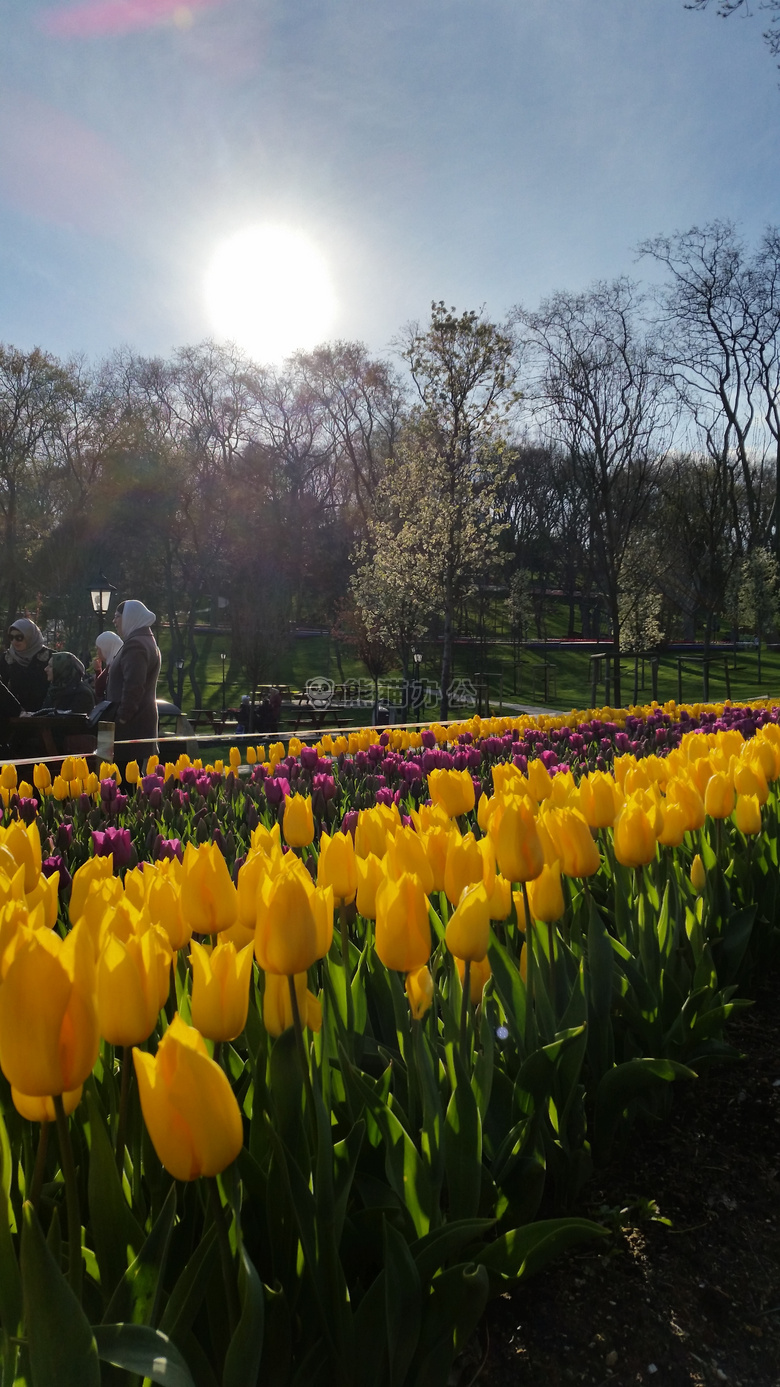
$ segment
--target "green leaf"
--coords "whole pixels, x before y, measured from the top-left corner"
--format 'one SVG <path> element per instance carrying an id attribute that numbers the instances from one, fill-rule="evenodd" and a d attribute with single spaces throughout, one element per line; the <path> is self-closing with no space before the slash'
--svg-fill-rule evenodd
<path id="1" fill-rule="evenodd" d="M 445 1265 L 452 1257 L 460 1254 L 465 1248 L 473 1245 L 474 1239 L 488 1233 L 495 1225 L 495 1219 L 470 1219 L 451 1222 L 415 1241 L 410 1248 L 410 1252 L 416 1264 L 419 1277 L 423 1284 L 427 1284 Z"/>
<path id="2" fill-rule="evenodd" d="M 408 1369 L 414 1356 L 420 1330 L 422 1289 L 417 1267 L 405 1238 L 384 1218 L 385 1318 L 386 1339 L 388 1350 L 390 1387 L 403 1387 Z"/>
<path id="3" fill-rule="evenodd" d="M 0 1320 L 6 1333 L 16 1334 L 22 1318 L 22 1283 L 12 1237 L 13 1212 L 10 1197 L 10 1189 L 12 1170 L 11 1148 L 4 1119 L 0 1112 Z"/>
<path id="4" fill-rule="evenodd" d="M 656 1084 L 670 1082 L 677 1078 L 695 1079 L 696 1075 L 692 1070 L 677 1062 L 666 1059 L 636 1058 L 615 1067 L 602 1078 L 597 1088 L 594 1118 L 594 1149 L 599 1159 L 604 1159 L 608 1153 L 619 1122 L 626 1109 L 633 1100 Z"/>
<path id="5" fill-rule="evenodd" d="M 609 1236 L 609 1230 L 589 1220 L 578 1218 L 563 1218 L 535 1222 L 507 1232 L 486 1248 L 475 1253 L 477 1259 L 490 1273 L 506 1280 L 518 1280 L 524 1276 L 535 1274 L 550 1261 L 575 1246 L 595 1238 Z"/>
<path id="6" fill-rule="evenodd" d="M 32 1205 L 27 1201 L 24 1206 L 21 1242 L 21 1273 L 25 1322 L 32 1380 L 31 1387 L 100 1387 L 100 1371 L 94 1335 L 79 1302 L 55 1262 L 47 1245 Z"/>
<path id="7" fill-rule="evenodd" d="M 452 1052 L 451 1058 L 456 1078 L 455 1085 L 446 1111 L 444 1134 L 445 1167 L 449 1201 L 449 1213 L 453 1219 L 473 1218 L 478 1212 L 482 1178 L 482 1128 L 476 1099 L 465 1071 L 459 1047 L 448 1047 Z"/>
<path id="8" fill-rule="evenodd" d="M 455 1355 L 465 1344 L 482 1316 L 489 1293 L 489 1277 L 484 1267 L 472 1264 L 461 1264 L 446 1271 L 435 1279 L 425 1306 L 419 1349 L 410 1378 L 415 1387 L 446 1387 Z"/>
<path id="9" fill-rule="evenodd" d="M 242 1245 L 239 1267 L 238 1282 L 241 1305 L 241 1314 L 238 1325 L 230 1341 L 223 1370 L 222 1387 L 256 1387 L 263 1349 L 264 1327 L 264 1299 L 262 1283 L 253 1264 Z"/>
<path id="10" fill-rule="evenodd" d="M 591 896 L 588 924 L 587 969 L 588 1037 L 588 1058 L 595 1077 L 599 1077 L 612 1066 L 614 1058 L 613 1030 L 611 1021 L 612 989 L 614 958 L 610 937 L 602 919 Z"/>
<path id="11" fill-rule="evenodd" d="M 522 1046 L 525 1029 L 526 1011 L 526 990 L 515 962 L 491 930 L 490 942 L 488 955 L 492 971 L 493 984 L 500 998 L 507 1020 L 507 1024 L 516 1043 Z"/>
<path id="12" fill-rule="evenodd" d="M 103 1323 L 154 1324 L 157 1319 L 164 1274 L 176 1212 L 176 1187 L 174 1183 L 171 1188 L 159 1215 L 139 1254 L 124 1274 L 114 1293 L 104 1316 Z"/>
<path id="13" fill-rule="evenodd" d="M 178 1343 L 183 1343 L 203 1300 L 218 1252 L 215 1224 L 211 1224 L 184 1268 L 167 1303 L 160 1322 L 160 1329 Z"/>
<path id="14" fill-rule="evenodd" d="M 104 1324 L 95 1328 L 94 1335 L 99 1358 L 112 1365 L 166 1387 L 196 1387 L 190 1369 L 176 1345 L 162 1332 L 147 1325 L 139 1324 Z"/>
<path id="15" fill-rule="evenodd" d="M 88 1186 L 89 1213 L 100 1277 L 101 1287 L 106 1302 L 110 1298 L 127 1270 L 127 1244 L 131 1244 L 135 1251 L 139 1250 L 144 1240 L 142 1231 L 133 1217 L 124 1196 L 114 1153 L 98 1099 L 90 1088 L 86 1094 L 91 1137 Z"/>

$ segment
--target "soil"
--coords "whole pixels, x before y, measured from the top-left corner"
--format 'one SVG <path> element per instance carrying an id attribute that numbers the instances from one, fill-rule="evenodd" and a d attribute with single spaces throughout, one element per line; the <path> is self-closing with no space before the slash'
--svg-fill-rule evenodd
<path id="1" fill-rule="evenodd" d="M 614 1228 L 613 1238 L 595 1253 L 587 1247 L 554 1264 L 491 1304 L 478 1344 L 471 1344 L 460 1365 L 460 1385 L 478 1383 L 480 1387 L 634 1387 L 637 1383 L 659 1387 L 780 1387 L 780 1008 L 776 994 L 766 991 L 731 1026 L 728 1038 L 744 1053 L 740 1062 L 720 1067 L 677 1091 L 669 1124 L 648 1135 L 632 1132 L 631 1145 L 590 1183 L 580 1212 Z"/>

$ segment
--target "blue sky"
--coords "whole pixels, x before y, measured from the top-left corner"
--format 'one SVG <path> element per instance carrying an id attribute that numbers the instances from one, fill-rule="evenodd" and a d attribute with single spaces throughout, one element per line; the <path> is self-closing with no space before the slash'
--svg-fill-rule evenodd
<path id="1" fill-rule="evenodd" d="M 720 216 L 735 218 L 749 239 L 780 218 L 780 76 L 761 40 L 762 21 L 687 12 L 681 0 L 190 0 L 0 0 L 0 341 L 96 357 L 120 345 L 159 354 L 210 334 L 202 287 L 209 258 L 218 242 L 251 223 L 280 223 L 305 231 L 329 263 L 339 308 L 330 336 L 361 339 L 381 352 L 406 320 L 425 317 L 432 298 L 461 308 L 482 306 L 498 319 L 517 301 L 533 307 L 544 294 L 622 273 L 646 273 L 633 254 L 640 239 Z"/>

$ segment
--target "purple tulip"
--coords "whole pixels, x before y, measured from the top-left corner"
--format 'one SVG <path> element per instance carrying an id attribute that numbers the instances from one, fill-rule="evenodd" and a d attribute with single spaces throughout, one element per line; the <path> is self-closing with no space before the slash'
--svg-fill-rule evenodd
<path id="1" fill-rule="evenodd" d="M 181 862 L 183 859 L 183 847 L 180 839 L 170 839 L 160 838 L 157 844 L 156 856 L 157 860 L 170 859 L 176 858 Z"/>
<path id="2" fill-rule="evenodd" d="M 301 767 L 311 771 L 317 768 L 319 757 L 315 747 L 305 745 L 301 747 L 300 758 Z"/>
<path id="3" fill-rule="evenodd" d="M 100 794 L 102 799 L 110 802 L 116 798 L 118 791 L 116 780 L 112 777 L 104 778 L 100 783 Z"/>
<path id="4" fill-rule="evenodd" d="M 288 780 L 283 777 L 274 777 L 267 780 L 265 784 L 265 793 L 269 804 L 274 805 L 280 805 L 284 800 L 285 796 L 290 794 L 290 785 Z"/>
<path id="5" fill-rule="evenodd" d="M 95 856 L 108 856 L 113 854 L 114 867 L 120 869 L 127 866 L 131 860 L 132 844 L 130 830 L 108 827 L 103 831 L 93 830 L 92 835 Z"/>
<path id="6" fill-rule="evenodd" d="M 358 811 L 353 809 L 345 812 L 341 822 L 341 831 L 344 833 L 350 832 L 354 839 L 358 818 Z"/>

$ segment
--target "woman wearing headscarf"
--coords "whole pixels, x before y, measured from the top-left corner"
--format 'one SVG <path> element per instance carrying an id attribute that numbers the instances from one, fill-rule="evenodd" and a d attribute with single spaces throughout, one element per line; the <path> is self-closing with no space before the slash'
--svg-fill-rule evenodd
<path id="1" fill-rule="evenodd" d="M 21 617 L 12 623 L 9 630 L 10 644 L 0 663 L 0 678 L 18 701 L 24 711 L 32 712 L 40 708 L 46 696 L 48 688 L 46 669 L 51 653 L 38 626 L 28 618 Z"/>
<path id="2" fill-rule="evenodd" d="M 115 762 L 122 773 L 129 761 L 136 761 L 142 766 L 150 754 L 157 753 L 158 719 L 156 701 L 156 688 L 161 666 L 161 655 L 151 630 L 156 617 L 141 601 L 127 600 L 117 606 L 114 621 L 123 645 L 110 664 L 105 697 L 118 706 L 115 717 L 115 742 L 132 742 L 136 744 L 116 747 Z"/>
<path id="3" fill-rule="evenodd" d="M 105 699 L 109 670 L 111 664 L 122 647 L 122 639 L 116 632 L 107 630 L 101 633 L 96 640 L 97 656 L 93 666 L 96 674 L 94 689 L 96 703 Z"/>
<path id="4" fill-rule="evenodd" d="M 85 676 L 85 668 L 81 661 L 71 652 L 57 652 L 52 654 L 46 670 L 46 676 L 49 682 L 49 689 L 41 707 L 59 712 L 90 713 L 95 705 L 93 692 Z"/>

